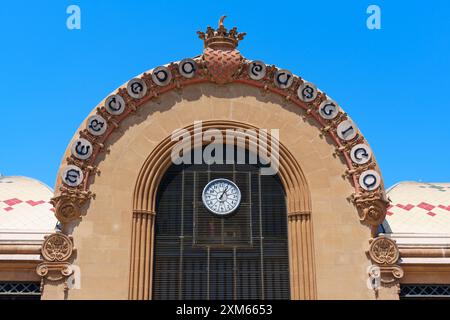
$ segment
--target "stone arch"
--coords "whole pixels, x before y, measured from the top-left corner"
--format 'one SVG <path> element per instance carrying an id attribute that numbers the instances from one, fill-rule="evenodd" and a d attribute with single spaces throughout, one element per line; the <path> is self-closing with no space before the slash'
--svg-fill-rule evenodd
<path id="1" fill-rule="evenodd" d="M 319 145 L 334 148 L 334 156 L 347 166 L 334 178 L 347 180 L 345 188 L 339 181 L 339 199 L 348 198 L 354 205 L 362 223 L 369 226 L 373 237 L 379 223 L 384 220 L 387 202 L 379 168 L 366 140 L 348 116 L 333 100 L 310 83 L 286 70 L 258 61 L 247 60 L 236 50 L 237 42 L 243 37 L 235 32 L 229 32 L 221 25 L 218 30 L 208 29 L 207 33 L 201 35 L 205 42 L 204 55 L 158 67 L 138 76 L 119 88 L 98 105 L 84 122 L 68 147 L 61 165 L 56 183 L 53 201 L 63 232 L 68 235 L 76 233 L 83 221 L 89 219 L 88 210 L 98 213 L 95 204 L 106 200 L 95 198 L 95 188 L 98 192 L 107 177 L 101 172 L 102 162 L 108 162 L 111 156 L 107 151 L 119 140 L 118 136 L 130 127 L 131 119 L 157 104 L 183 92 L 200 88 L 200 94 L 190 100 L 201 99 L 205 91 L 211 91 L 211 84 L 219 89 L 230 88 L 244 99 L 259 96 L 276 97 L 279 105 L 286 104 L 301 111 L 292 113 L 308 122 L 314 123 L 310 133 L 323 138 Z M 314 193 L 308 200 L 308 190 L 318 189 L 300 175 L 306 163 L 290 158 L 291 150 L 295 145 L 290 144 L 284 154 L 285 184 L 291 190 L 289 208 L 290 216 L 289 233 L 298 232 L 297 240 L 290 243 L 290 248 L 299 252 L 298 257 L 307 257 L 303 262 L 291 262 L 292 272 L 299 274 L 293 286 L 293 298 L 315 298 L 320 289 L 316 282 L 313 263 L 315 255 L 312 245 L 313 234 L 305 231 L 311 229 L 311 219 L 319 206 L 325 207 L 323 199 L 313 204 Z M 133 238 L 148 244 L 151 238 L 154 209 L 154 198 L 145 198 L 146 193 L 153 195 L 157 185 L 155 181 L 143 181 L 150 175 L 157 177 L 164 171 L 167 159 L 154 157 L 133 169 L 143 168 L 137 179 L 135 193 L 131 195 L 129 216 L 133 215 Z M 151 257 L 151 246 L 133 246 L 131 272 L 137 265 L 139 270 L 128 284 L 129 298 L 145 298 L 149 296 L 150 264 L 141 257 Z M 223 117 L 215 124 L 224 128 L 229 125 L 242 126 L 253 126 L 241 119 Z M 167 136 L 158 138 L 154 153 L 167 154 Z M 377 185 L 368 189 L 362 182 L 367 175 L 376 178 Z M 362 161 L 355 157 L 355 149 L 363 145 L 362 151 L 369 155 Z M 354 129 L 352 136 L 343 136 L 341 132 L 350 126 Z M 103 124 L 98 132 L 92 131 L 93 120 Z M 332 115 L 322 109 L 328 104 L 335 107 Z M 210 114 L 204 120 L 215 121 L 219 119 Z M 129 284 L 137 282 L 136 293 Z M 308 97 L 302 94 L 307 88 Z M 75 246 L 78 239 L 74 236 Z M 86 147 L 91 147 L 88 154 Z M 312 272 L 305 273 L 306 268 Z"/>
<path id="2" fill-rule="evenodd" d="M 170 137 L 166 137 L 153 151 L 145 161 L 138 176 L 134 192 L 130 273 L 129 294 L 129 299 L 151 299 L 153 266 L 153 247 L 156 199 L 159 184 L 166 171 L 172 163 L 170 155 L 172 148 L 178 141 L 173 141 Z M 309 189 L 306 179 L 299 165 L 286 146 L 280 143 L 279 152 L 279 176 L 286 193 L 286 198 L 288 225 L 291 295 L 292 299 L 314 299 L 316 295 L 311 217 L 311 201 Z M 251 125 L 236 121 L 216 120 L 203 122 L 201 132 L 195 132 L 193 125 L 185 128 L 193 138 L 191 148 L 197 147 L 193 144 L 196 135 L 201 135 L 210 128 L 224 131 L 228 129 L 260 129 Z M 260 146 L 267 153 L 271 148 L 270 144 Z M 238 130 L 236 136 L 242 136 L 245 140 L 245 133 Z M 246 143 L 253 143 L 249 139 Z"/>
<path id="3" fill-rule="evenodd" d="M 154 213 L 156 195 L 160 180 L 171 163 L 170 155 L 172 148 L 177 142 L 172 141 L 170 137 L 166 137 L 153 151 L 145 161 L 139 174 L 134 193 L 133 212 L 141 212 Z M 298 212 L 311 213 L 311 201 L 306 179 L 299 165 L 286 146 L 280 144 L 279 153 L 280 163 L 279 174 L 288 198 L 287 207 L 289 212 Z M 200 134 L 209 129 L 218 129 L 224 131 L 227 129 L 252 129 L 256 130 L 261 129 L 245 123 L 235 121 L 219 120 L 211 120 L 202 122 L 202 131 Z M 184 128 L 194 137 L 196 136 L 193 125 Z M 260 145 L 265 152 L 270 152 L 270 145 Z M 242 133 L 238 132 L 237 136 L 245 137 Z"/>
<path id="4" fill-rule="evenodd" d="M 178 63 L 173 63 L 168 66 L 159 67 L 129 81 L 127 85 L 120 88 L 95 109 L 86 120 L 78 135 L 72 140 L 60 169 L 60 173 L 57 178 L 54 202 L 58 219 L 63 222 L 79 218 L 79 207 L 87 201 L 92 195 L 88 189 L 92 181 L 90 177 L 96 173 L 96 158 L 104 152 L 103 148 L 108 139 L 125 119 L 136 112 L 138 108 L 168 92 L 179 90 L 184 87 L 214 82 L 208 72 L 207 64 L 201 61 L 188 59 L 198 65 L 195 76 L 191 78 L 184 78 L 179 74 L 179 68 L 186 59 Z M 335 147 L 336 155 L 341 156 L 348 169 L 344 174 L 349 180 L 355 190 L 354 195 L 348 195 L 359 209 L 361 221 L 374 227 L 373 231 L 384 220 L 387 202 L 383 182 L 374 156 L 366 140 L 354 123 L 338 105 L 324 93 L 318 91 L 314 85 L 307 82 L 285 70 L 272 66 L 265 66 L 266 70 L 265 78 L 258 80 L 251 79 L 247 72 L 254 61 L 239 61 L 241 73 L 239 77 L 231 79 L 229 83 L 248 85 L 279 96 L 305 111 L 305 117 L 316 123 L 320 130 L 320 134 L 328 137 Z M 79 159 L 70 149 L 80 138 L 88 142 L 93 151 L 88 159 Z M 96 116 L 105 122 L 107 129 L 100 135 L 93 135 L 89 130 L 89 120 Z M 304 84 L 314 86 L 315 98 L 310 102 L 306 103 L 299 98 L 297 92 Z M 293 81 L 289 88 L 281 89 L 274 84 L 273 80 L 281 71 L 292 76 Z M 81 177 L 75 186 L 62 181 L 68 167 L 75 168 L 80 172 Z M 146 94 L 139 98 L 133 98 L 130 94 L 129 86 L 137 81 L 146 85 Z M 375 173 L 377 181 L 376 187 L 368 189 L 361 185 L 361 176 L 367 173 Z M 320 109 L 328 102 L 334 104 L 337 109 L 333 119 L 327 119 L 320 116 Z M 159 69 L 171 74 L 171 81 L 163 86 L 156 84 L 153 76 Z M 106 106 L 107 102 L 119 97 L 123 106 L 123 112 L 117 115 L 110 112 Z M 349 139 L 345 139 L 339 136 L 340 124 L 353 127 L 355 134 Z M 360 163 L 355 160 L 352 153 L 358 146 L 362 146 L 364 152 L 369 155 L 364 163 Z"/>

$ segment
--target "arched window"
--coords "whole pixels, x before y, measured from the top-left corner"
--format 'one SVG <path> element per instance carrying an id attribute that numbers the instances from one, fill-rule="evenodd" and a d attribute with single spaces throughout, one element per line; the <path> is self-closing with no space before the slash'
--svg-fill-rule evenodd
<path id="1" fill-rule="evenodd" d="M 278 176 L 265 176 L 260 174 L 261 164 L 248 164 L 249 154 L 246 150 L 246 164 L 237 164 L 235 148 L 235 164 L 195 164 L 172 165 L 166 173 L 160 184 L 157 199 L 153 278 L 153 299 L 290 299 L 287 222 L 287 214 L 284 191 Z M 235 183 L 241 193 L 241 201 L 237 209 L 229 215 L 219 216 L 212 213 L 206 208 L 202 200 L 202 193 L 205 186 L 211 181 L 219 178 L 227 179 Z M 224 147 L 224 158 L 227 153 Z"/>

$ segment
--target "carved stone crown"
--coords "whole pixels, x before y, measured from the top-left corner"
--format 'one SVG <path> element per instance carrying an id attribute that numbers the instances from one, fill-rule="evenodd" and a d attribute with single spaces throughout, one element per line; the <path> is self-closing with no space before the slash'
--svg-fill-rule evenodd
<path id="1" fill-rule="evenodd" d="M 246 33 L 238 33 L 236 26 L 228 31 L 223 25 L 223 21 L 227 16 L 222 16 L 219 21 L 217 30 L 216 30 L 208 26 L 206 32 L 197 31 L 199 38 L 203 39 L 205 48 L 209 47 L 213 49 L 233 49 L 237 47 L 239 42 L 243 39 Z"/>

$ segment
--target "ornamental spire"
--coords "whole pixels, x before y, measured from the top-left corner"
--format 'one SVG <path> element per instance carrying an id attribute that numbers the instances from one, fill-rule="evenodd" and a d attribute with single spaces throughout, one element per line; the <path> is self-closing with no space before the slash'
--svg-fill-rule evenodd
<path id="1" fill-rule="evenodd" d="M 201 38 L 204 42 L 204 47 L 206 48 L 208 47 L 214 49 L 235 49 L 238 45 L 239 41 L 243 40 L 246 33 L 238 33 L 236 26 L 228 31 L 224 26 L 223 22 L 226 17 L 225 15 L 220 18 L 217 30 L 214 29 L 208 26 L 205 32 L 198 31 L 199 38 Z"/>

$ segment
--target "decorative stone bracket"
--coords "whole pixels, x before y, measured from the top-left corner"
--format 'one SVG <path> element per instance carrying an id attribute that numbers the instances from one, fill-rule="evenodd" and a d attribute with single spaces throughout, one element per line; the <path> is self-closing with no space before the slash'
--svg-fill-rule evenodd
<path id="1" fill-rule="evenodd" d="M 386 215 L 387 207 L 389 203 L 385 196 L 384 192 L 377 191 L 357 193 L 352 196 L 351 200 L 355 205 L 358 210 L 359 217 L 361 222 L 365 224 L 370 225 L 377 228 L 384 220 Z"/>
<path id="2" fill-rule="evenodd" d="M 400 251 L 395 241 L 384 236 L 381 236 L 374 239 L 371 239 L 368 254 L 372 261 L 378 268 L 378 270 L 372 268 L 369 275 L 374 278 L 379 278 L 382 285 L 386 286 L 390 286 L 398 284 L 398 282 L 404 275 L 403 269 L 397 264 L 400 257 Z"/>
<path id="3" fill-rule="evenodd" d="M 76 250 L 73 244 L 73 238 L 62 233 L 58 232 L 46 237 L 41 249 L 41 254 L 44 261 L 36 267 L 36 271 L 39 276 L 49 281 L 58 281 L 63 280 L 72 275 L 73 271 L 71 267 L 71 263 L 68 261 Z"/>
<path id="4" fill-rule="evenodd" d="M 63 191 L 60 196 L 52 198 L 51 202 L 55 208 L 55 215 L 58 220 L 62 223 L 66 223 L 80 218 L 81 212 L 81 207 L 86 201 L 92 197 L 92 193 L 90 191 L 86 191 L 78 189 L 63 188 L 62 187 Z"/>

